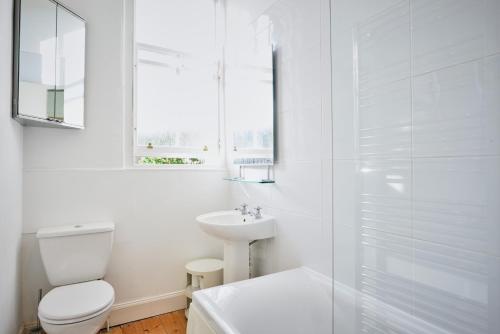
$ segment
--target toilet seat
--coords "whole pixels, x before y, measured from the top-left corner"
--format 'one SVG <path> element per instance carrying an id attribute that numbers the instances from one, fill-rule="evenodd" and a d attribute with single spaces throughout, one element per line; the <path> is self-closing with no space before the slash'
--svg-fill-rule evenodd
<path id="1" fill-rule="evenodd" d="M 39 306 L 38 313 L 40 320 L 50 324 L 64 325 L 84 321 L 95 317 L 109 310 L 114 301 L 114 289 L 110 284 L 102 280 L 92 281 L 56 287 L 44 296 Z"/>

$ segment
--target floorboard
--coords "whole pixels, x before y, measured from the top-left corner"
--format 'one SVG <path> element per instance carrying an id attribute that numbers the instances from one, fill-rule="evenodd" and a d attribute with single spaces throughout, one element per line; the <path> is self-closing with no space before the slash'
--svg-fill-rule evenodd
<path id="1" fill-rule="evenodd" d="M 184 315 L 184 310 L 177 311 L 148 318 L 124 324 L 110 328 L 110 333 L 113 334 L 185 334 L 186 332 L 187 321 Z M 100 334 L 105 334 L 107 330 L 101 330 Z"/>

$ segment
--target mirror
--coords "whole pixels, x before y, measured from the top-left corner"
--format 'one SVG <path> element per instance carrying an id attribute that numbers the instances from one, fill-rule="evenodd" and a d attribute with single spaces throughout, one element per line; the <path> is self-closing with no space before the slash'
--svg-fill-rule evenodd
<path id="1" fill-rule="evenodd" d="M 247 48 L 244 53 L 240 54 L 237 63 L 230 65 L 227 74 L 227 84 L 232 92 L 229 96 L 228 106 L 231 110 L 231 119 L 232 139 L 233 163 L 239 165 L 273 165 L 275 161 L 275 119 L 274 96 L 274 82 L 273 49 L 272 45 L 266 44 Z"/>
<path id="2" fill-rule="evenodd" d="M 14 59 L 13 104 L 13 116 L 24 124 L 30 125 L 84 128 L 84 92 L 85 70 L 85 21 L 62 5 L 50 0 L 16 0 L 15 7 Z"/>
<path id="3" fill-rule="evenodd" d="M 74 15 L 62 6 L 58 6 L 57 25 L 58 29 L 57 38 L 57 52 L 55 104 L 55 112 L 54 116 L 57 120 L 62 118 L 65 123 L 83 126 L 84 94 L 85 62 L 85 23 L 78 17 Z"/>

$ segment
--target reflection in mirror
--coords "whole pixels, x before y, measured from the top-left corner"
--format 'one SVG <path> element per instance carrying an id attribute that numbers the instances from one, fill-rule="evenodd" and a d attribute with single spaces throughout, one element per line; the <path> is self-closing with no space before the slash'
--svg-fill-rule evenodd
<path id="1" fill-rule="evenodd" d="M 42 119 L 54 118 L 55 94 L 55 76 L 56 28 L 56 4 L 50 1 L 28 0 L 23 0 L 21 3 L 22 18 L 20 28 L 19 77 L 19 105 L 18 114 L 25 115 Z"/>
<path id="2" fill-rule="evenodd" d="M 85 22 L 62 7 L 58 5 L 57 20 L 57 41 L 56 74 L 56 88 L 53 94 L 55 95 L 54 118 L 62 120 L 66 123 L 83 126 L 84 94 L 85 53 Z"/>
<path id="3" fill-rule="evenodd" d="M 231 86 L 233 92 L 229 106 L 238 106 L 238 110 L 231 110 L 235 117 L 231 120 L 234 160 L 234 164 L 247 165 L 272 165 L 274 161 L 274 85 L 273 62 L 273 50 L 272 45 L 266 44 L 248 48 L 245 53 L 240 53 L 240 58 L 236 64 L 231 65 L 228 71 L 227 83 Z"/>

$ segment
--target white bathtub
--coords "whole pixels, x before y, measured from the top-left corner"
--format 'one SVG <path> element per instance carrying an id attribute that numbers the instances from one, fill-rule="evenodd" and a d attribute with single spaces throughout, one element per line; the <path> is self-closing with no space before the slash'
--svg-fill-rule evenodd
<path id="1" fill-rule="evenodd" d="M 190 309 L 187 334 L 301 334 L 305 333 L 324 334 L 332 334 L 332 279 L 302 266 L 302 268 L 282 272 L 200 291 L 193 294 L 193 300 Z"/>

